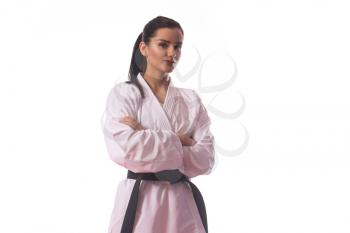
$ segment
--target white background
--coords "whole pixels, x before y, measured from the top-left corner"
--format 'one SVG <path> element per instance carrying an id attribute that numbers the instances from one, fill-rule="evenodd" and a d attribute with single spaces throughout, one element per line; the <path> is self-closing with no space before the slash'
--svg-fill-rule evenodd
<path id="1" fill-rule="evenodd" d="M 217 153 L 217 162 L 211 175 L 193 178 L 206 200 L 210 233 L 350 233 L 350 191 L 349 187 L 350 169 L 350 120 L 349 64 L 350 60 L 349 7 L 347 1 L 314 0 L 292 1 L 183 1 L 90 1 L 66 0 L 56 1 L 20 0 L 8 1 L 0 2 L 0 96 L 1 110 L 0 133 L 0 233 L 106 233 L 118 182 L 126 177 L 126 170 L 109 159 L 105 146 L 100 123 L 109 89 L 119 80 L 126 80 L 133 44 L 147 22 L 160 14 L 179 21 L 185 32 L 183 52 L 178 70 L 184 74 L 198 60 L 193 51 L 198 50 L 201 57 L 202 75 L 198 70 L 185 83 L 174 77 L 175 85 L 197 89 L 207 107 L 210 103 L 224 112 L 233 112 L 243 106 L 239 116 L 229 120 L 211 112 L 214 134 L 219 148 L 238 149 L 248 138 L 248 144 L 238 153 Z M 217 89 L 215 93 L 203 93 L 199 87 L 222 82 L 232 74 L 232 70 L 236 72 L 235 82 L 226 89 Z M 238 68 L 233 70 L 227 58 L 229 54 Z M 241 133 L 245 127 L 248 137 Z M 205 57 L 212 61 L 204 64 Z"/>

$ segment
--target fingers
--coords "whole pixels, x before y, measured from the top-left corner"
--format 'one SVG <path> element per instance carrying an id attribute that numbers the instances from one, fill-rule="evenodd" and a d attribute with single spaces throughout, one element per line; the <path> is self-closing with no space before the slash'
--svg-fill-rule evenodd
<path id="1" fill-rule="evenodd" d="M 196 142 L 196 141 L 186 134 L 182 134 L 176 133 L 176 134 L 179 138 L 183 146 L 191 146 L 195 144 Z"/>
<path id="2" fill-rule="evenodd" d="M 118 121 L 123 122 L 133 122 L 134 120 L 135 119 L 129 116 L 127 116 L 120 118 L 120 120 Z"/>
<path id="3" fill-rule="evenodd" d="M 120 118 L 119 122 L 121 122 L 127 124 L 134 124 L 136 121 L 131 117 L 128 116 Z"/>
<path id="4" fill-rule="evenodd" d="M 129 116 L 126 116 L 121 118 L 120 117 L 119 122 L 120 122 L 125 124 L 129 126 L 135 130 L 140 130 L 144 129 L 142 125 L 137 122 L 133 117 Z"/>
<path id="5" fill-rule="evenodd" d="M 121 123 L 123 123 L 133 128 L 134 129 L 138 128 L 137 127 L 137 123 L 124 121 L 121 121 Z"/>

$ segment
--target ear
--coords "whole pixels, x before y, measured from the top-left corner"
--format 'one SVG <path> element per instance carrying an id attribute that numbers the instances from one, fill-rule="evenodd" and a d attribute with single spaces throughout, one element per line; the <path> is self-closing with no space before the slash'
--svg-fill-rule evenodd
<path id="1" fill-rule="evenodd" d="M 142 55 L 146 57 L 147 57 L 147 46 L 146 45 L 142 40 L 139 45 L 139 49 Z"/>

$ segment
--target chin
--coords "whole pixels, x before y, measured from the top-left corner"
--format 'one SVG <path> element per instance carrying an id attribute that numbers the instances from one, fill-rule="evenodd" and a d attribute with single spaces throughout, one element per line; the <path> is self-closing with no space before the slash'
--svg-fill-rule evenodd
<path id="1" fill-rule="evenodd" d="M 172 67 L 173 68 L 169 67 L 171 68 L 166 68 L 162 69 L 162 72 L 169 73 L 173 71 L 175 69 Z"/>
<path id="2" fill-rule="evenodd" d="M 175 69 L 173 68 L 168 68 L 170 69 L 166 69 L 166 72 L 171 72 Z"/>

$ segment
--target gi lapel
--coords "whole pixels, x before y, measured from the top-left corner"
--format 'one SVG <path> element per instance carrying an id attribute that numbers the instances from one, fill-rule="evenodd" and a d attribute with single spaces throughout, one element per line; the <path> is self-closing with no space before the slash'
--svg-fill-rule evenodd
<path id="1" fill-rule="evenodd" d="M 146 81 L 142 76 L 140 72 L 137 76 L 139 82 L 144 89 L 145 93 L 151 100 L 154 104 L 158 110 L 159 114 L 159 120 L 161 124 L 166 128 L 164 129 L 172 130 L 173 132 L 173 128 L 170 122 L 167 114 L 165 110 L 166 110 L 169 104 L 169 100 L 171 103 L 172 99 L 172 96 L 171 98 L 173 85 L 170 77 L 170 82 L 168 88 L 164 102 L 163 107 L 161 105 L 151 88 Z"/>

